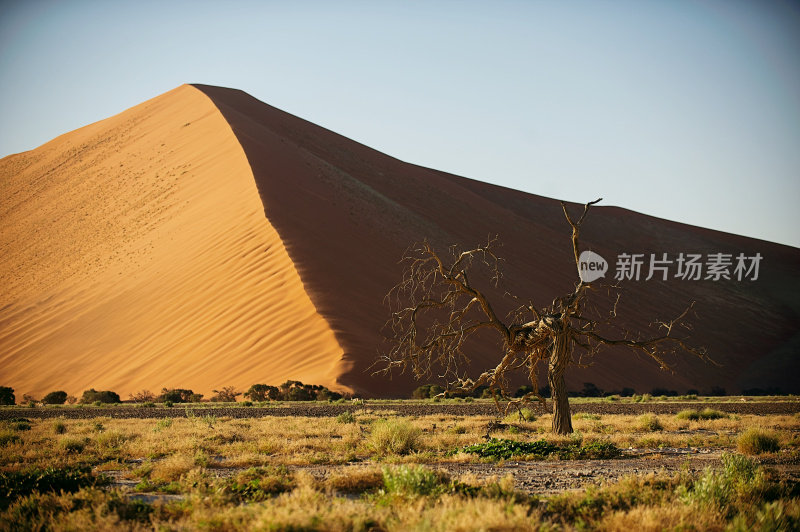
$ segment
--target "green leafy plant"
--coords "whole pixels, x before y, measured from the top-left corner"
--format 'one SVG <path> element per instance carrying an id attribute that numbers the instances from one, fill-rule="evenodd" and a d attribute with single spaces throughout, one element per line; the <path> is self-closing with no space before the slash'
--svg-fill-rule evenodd
<path id="1" fill-rule="evenodd" d="M 383 468 L 383 477 L 385 492 L 389 494 L 405 496 L 420 496 L 431 495 L 445 491 L 449 482 L 448 478 L 422 466 L 406 465 Z"/>
<path id="2" fill-rule="evenodd" d="M 556 445 L 543 439 L 531 442 L 521 442 L 513 440 L 493 438 L 486 442 L 465 446 L 457 451 L 474 454 L 484 458 L 502 459 L 506 460 L 515 457 L 530 457 L 536 459 L 544 459 L 552 455 L 557 456 L 561 459 L 596 459 L 615 458 L 621 455 L 620 450 L 611 443 L 603 442 L 594 442 L 586 444 L 576 443 L 565 445 Z"/>

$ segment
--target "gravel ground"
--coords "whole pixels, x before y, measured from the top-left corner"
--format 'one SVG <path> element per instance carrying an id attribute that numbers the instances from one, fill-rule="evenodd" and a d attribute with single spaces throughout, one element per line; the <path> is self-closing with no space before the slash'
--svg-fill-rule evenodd
<path id="1" fill-rule="evenodd" d="M 125 418 L 158 418 L 214 415 L 218 417 L 249 418 L 280 416 L 334 417 L 346 411 L 360 412 L 366 409 L 376 412 L 386 411 L 405 416 L 443 415 L 470 416 L 478 415 L 489 416 L 498 415 L 494 403 L 372 403 L 366 400 L 364 405 L 349 404 L 309 403 L 299 402 L 295 404 L 260 407 L 229 406 L 211 407 L 192 405 L 176 405 L 171 408 L 160 406 L 148 408 L 126 404 L 100 407 L 86 406 L 81 408 L 72 406 L 56 407 L 0 407 L 0 420 L 20 417 L 40 419 L 62 417 L 69 419 L 88 419 L 98 417 Z M 734 402 L 668 402 L 634 403 L 604 402 L 573 404 L 571 408 L 573 413 L 612 414 L 638 415 L 643 413 L 674 414 L 686 409 L 701 409 L 709 408 L 728 413 L 762 415 L 800 413 L 800 402 L 784 402 L 738 401 Z M 537 414 L 549 413 L 550 403 L 547 410 L 540 404 L 528 405 Z"/>

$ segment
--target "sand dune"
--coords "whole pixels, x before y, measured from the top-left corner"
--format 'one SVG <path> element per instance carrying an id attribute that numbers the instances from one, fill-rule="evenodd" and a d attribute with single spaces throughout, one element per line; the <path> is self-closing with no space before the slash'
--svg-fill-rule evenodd
<path id="1" fill-rule="evenodd" d="M 387 316 L 382 297 L 401 275 L 398 260 L 406 246 L 426 238 L 438 246 L 479 243 L 492 233 L 501 236 L 506 266 L 505 289 L 542 305 L 573 288 L 574 277 L 568 229 L 557 201 L 404 163 L 265 104 L 240 91 L 199 85 L 183 86 L 111 118 L 57 138 L 43 147 L 0 160 L 0 280 L 0 383 L 37 396 L 57 388 L 76 394 L 91 386 L 116 390 L 123 396 L 143 388 L 184 387 L 209 395 L 214 387 L 233 385 L 243 389 L 256 382 L 277 384 L 289 378 L 375 396 L 406 394 L 418 384 L 401 375 L 388 382 L 367 370 L 382 347 L 379 331 Z M 610 206 L 594 209 L 584 230 L 584 244 L 612 261 L 620 253 L 760 253 L 764 257 L 758 282 L 674 280 L 626 283 L 622 320 L 634 330 L 679 311 L 691 300 L 698 300 L 695 341 L 708 347 L 720 368 L 685 357 L 675 359 L 677 374 L 663 373 L 653 363 L 620 350 L 606 352 L 593 368 L 571 370 L 567 379 L 574 390 L 591 381 L 606 389 L 663 387 L 676 390 L 775 386 L 796 391 L 800 334 L 800 249 L 661 220 Z M 498 357 L 496 339 L 485 338 L 473 351 L 476 370 Z"/>
<path id="2" fill-rule="evenodd" d="M 76 394 L 89 387 L 115 390 L 123 396 L 145 388 L 182 387 L 208 394 L 215 388 L 232 384 L 242 390 L 256 382 L 280 383 L 288 377 L 337 387 L 336 376 L 342 371 L 341 350 L 329 326 L 314 309 L 275 229 L 267 221 L 244 153 L 222 116 L 206 96 L 192 86 L 183 86 L 114 117 L 63 136 L 33 151 L 13 156 L 0 161 L 1 215 L 0 274 L 4 284 L 0 309 L 0 377 L 19 391 L 39 395 L 57 388 Z"/>

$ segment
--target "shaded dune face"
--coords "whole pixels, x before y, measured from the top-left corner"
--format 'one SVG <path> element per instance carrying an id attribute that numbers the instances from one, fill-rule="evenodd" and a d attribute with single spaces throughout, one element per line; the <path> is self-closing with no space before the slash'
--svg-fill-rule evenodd
<path id="1" fill-rule="evenodd" d="M 486 241 L 487 235 L 499 235 L 503 243 L 501 254 L 506 259 L 504 284 L 500 292 L 483 283 L 503 315 L 518 304 L 503 297 L 506 290 L 541 306 L 572 290 L 577 278 L 571 251 L 570 231 L 557 201 L 405 163 L 267 105 L 238 90 L 197 85 L 221 111 L 243 147 L 254 174 L 267 217 L 278 230 L 314 304 L 333 329 L 351 369 L 340 375 L 339 382 L 373 395 L 407 394 L 416 384 L 404 375 L 389 381 L 371 375 L 369 368 L 383 345 L 380 330 L 389 314 L 382 297 L 401 278 L 402 266 L 397 263 L 408 245 L 427 239 L 441 249 L 453 244 L 473 246 Z M 572 368 L 567 377 L 571 389 L 581 390 L 584 382 L 592 382 L 607 390 L 633 387 L 642 393 L 657 387 L 679 390 L 724 387 L 731 391 L 743 388 L 777 386 L 785 390 L 800 390 L 794 378 L 800 365 L 795 354 L 800 346 L 800 286 L 796 274 L 800 267 L 800 249 L 671 222 L 612 207 L 594 207 L 583 230 L 583 246 L 610 260 L 612 277 L 618 253 L 668 254 L 675 259 L 679 253 L 763 255 L 762 268 L 757 282 L 656 280 L 625 283 L 619 322 L 629 330 L 647 330 L 655 320 L 675 317 L 692 301 L 696 301 L 697 315 L 692 339 L 697 345 L 706 346 L 719 365 L 706 364 L 687 355 L 669 359 L 676 373 L 661 371 L 655 362 L 622 349 L 608 349 L 588 368 Z M 471 352 L 473 372 L 497 363 L 501 354 L 496 336 L 489 335 L 476 342 Z"/>
<path id="2" fill-rule="evenodd" d="M 221 114 L 201 91 L 184 85 L 121 114 L 60 137 L 35 150 L 0 160 L 0 276 L 3 286 L 0 307 L 0 379 L 21 393 L 43 394 L 59 388 L 75 395 L 90 387 L 115 390 L 123 397 L 138 390 L 180 386 L 208 395 L 216 388 L 232 384 L 241 390 L 258 381 L 277 384 L 291 377 L 344 390 L 335 380 L 342 369 L 342 351 L 329 326 L 314 309 L 277 233 L 266 219 L 246 156 Z"/>
<path id="3" fill-rule="evenodd" d="M 400 257 L 408 246 L 425 238 L 441 249 L 452 244 L 473 246 L 499 234 L 506 278 L 500 291 L 484 284 L 502 316 L 518 304 L 503 296 L 506 290 L 541 306 L 573 289 L 576 278 L 568 229 L 559 202 L 404 163 L 265 104 L 238 90 L 187 84 L 111 118 L 61 136 L 35 150 L 0 159 L 0 383 L 37 396 L 59 388 L 75 395 L 90 387 L 115 390 L 123 396 L 145 388 L 182 387 L 206 394 L 228 384 L 243 390 L 255 382 L 275 384 L 291 379 L 374 396 L 406 395 L 419 384 L 406 375 L 375 377 L 370 369 L 383 345 L 380 330 L 389 314 L 382 298 L 401 277 Z M 757 283 L 670 280 L 626 283 L 619 320 L 634 331 L 680 312 L 692 299 L 697 301 L 694 342 L 706 346 L 721 366 L 708 365 L 686 356 L 674 359 L 676 374 L 661 372 L 653 362 L 620 350 L 606 350 L 591 368 L 572 368 L 566 377 L 572 390 L 590 381 L 607 390 L 632 387 L 643 393 L 657 386 L 676 390 L 778 386 L 796 392 L 800 338 L 800 250 L 662 220 L 617 208 L 597 206 L 586 221 L 582 243 L 613 263 L 618 253 L 760 253 L 764 258 Z M 470 354 L 475 372 L 496 363 L 501 354 L 496 336 L 479 337 Z"/>

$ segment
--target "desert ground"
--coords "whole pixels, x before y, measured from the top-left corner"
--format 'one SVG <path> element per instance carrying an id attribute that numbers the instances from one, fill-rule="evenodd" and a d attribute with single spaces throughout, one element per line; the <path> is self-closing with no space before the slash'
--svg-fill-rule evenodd
<path id="1" fill-rule="evenodd" d="M 800 523 L 800 403 L 794 397 L 772 398 L 620 399 L 573 399 L 574 435 L 562 438 L 550 434 L 550 414 L 539 404 L 502 417 L 491 400 L 444 400 L 236 403 L 85 405 L 0 408 L 0 470 L 3 476 L 0 527 L 11 530 L 42 526 L 54 529 L 191 529 L 232 530 L 244 528 L 279 530 L 482 530 L 625 529 L 636 523 L 636 529 L 651 530 L 691 526 L 712 531 L 747 525 L 766 530 L 791 530 Z"/>

